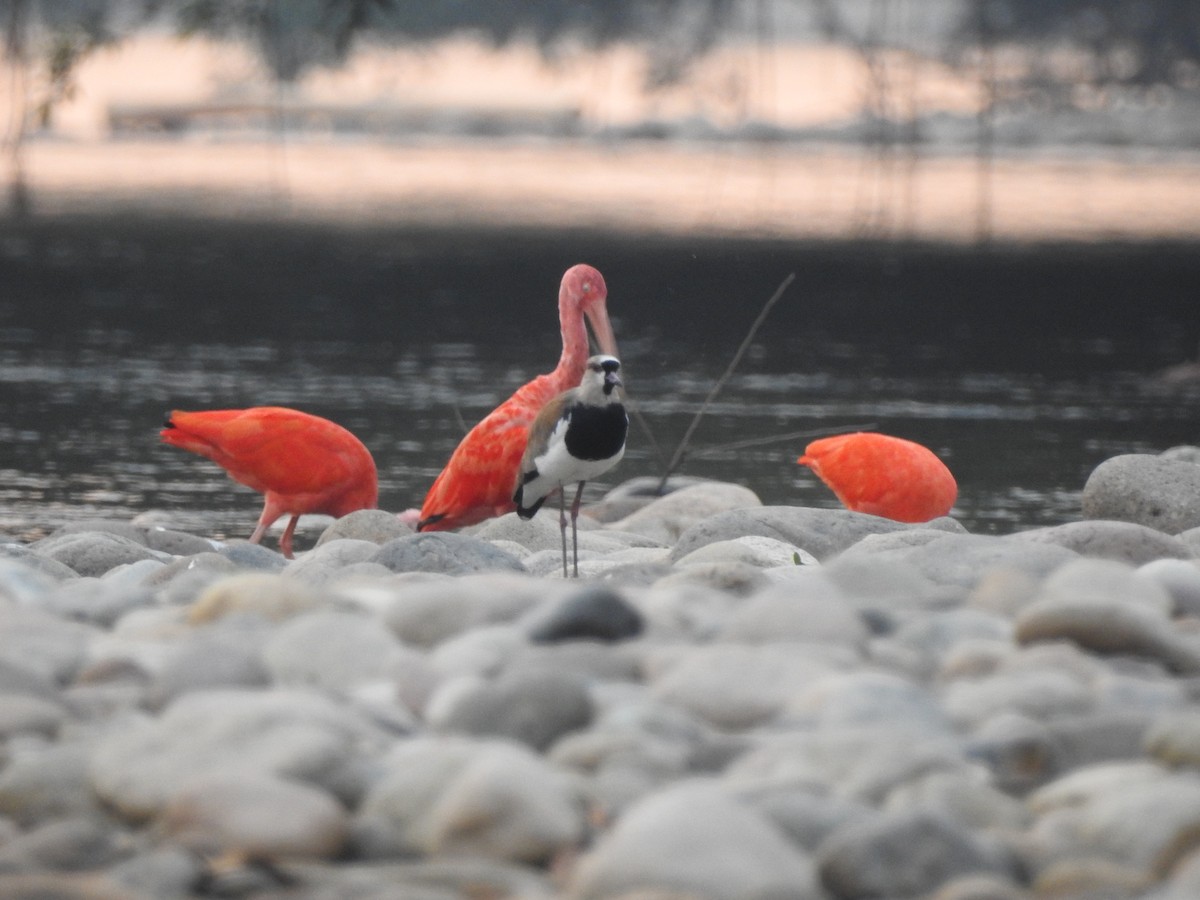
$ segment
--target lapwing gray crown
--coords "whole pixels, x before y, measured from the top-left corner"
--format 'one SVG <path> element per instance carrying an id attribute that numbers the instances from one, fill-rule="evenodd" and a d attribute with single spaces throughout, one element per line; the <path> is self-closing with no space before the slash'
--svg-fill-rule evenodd
<path id="1" fill-rule="evenodd" d="M 575 574 L 578 575 L 576 524 L 584 483 L 606 472 L 618 463 L 624 454 L 629 421 L 621 397 L 620 362 L 615 356 L 601 354 L 589 359 L 580 385 L 559 395 L 542 409 L 531 426 L 513 497 L 520 518 L 532 518 L 550 494 L 557 490 L 562 498 L 560 525 L 562 530 L 564 577 L 567 573 L 565 487 L 574 483 L 578 485 L 571 511 L 572 536 L 575 543 Z"/>

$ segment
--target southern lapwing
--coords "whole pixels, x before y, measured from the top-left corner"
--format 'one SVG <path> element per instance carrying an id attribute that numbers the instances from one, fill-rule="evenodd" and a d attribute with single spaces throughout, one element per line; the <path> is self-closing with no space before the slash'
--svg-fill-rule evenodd
<path id="1" fill-rule="evenodd" d="M 564 577 L 567 577 L 566 526 L 566 485 L 578 484 L 571 508 L 572 539 L 574 555 L 574 576 L 578 577 L 577 519 L 585 482 L 601 475 L 617 464 L 623 456 L 628 428 L 628 417 L 621 399 L 620 361 L 613 356 L 601 354 L 589 358 L 580 385 L 560 394 L 542 408 L 531 426 L 513 497 L 519 517 L 531 519 L 550 494 L 559 490 Z"/>

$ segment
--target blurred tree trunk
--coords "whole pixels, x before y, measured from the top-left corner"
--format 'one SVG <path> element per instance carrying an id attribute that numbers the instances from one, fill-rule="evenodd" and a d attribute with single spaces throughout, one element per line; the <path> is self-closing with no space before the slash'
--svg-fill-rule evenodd
<path id="1" fill-rule="evenodd" d="M 28 217 L 31 211 L 31 200 L 24 165 L 24 146 L 28 123 L 28 94 L 26 82 L 28 75 L 28 58 L 26 40 L 26 21 L 27 5 L 26 0 L 10 0 L 5 37 L 5 54 L 11 70 L 9 123 L 7 129 L 9 164 L 9 205 L 12 215 L 19 219 Z"/>
<path id="2" fill-rule="evenodd" d="M 997 101 L 997 94 L 994 34 L 987 7 L 980 7 L 978 14 L 978 37 L 980 57 L 979 70 L 980 101 L 977 122 L 977 181 L 976 242 L 981 245 L 989 243 L 992 237 L 993 213 L 994 119 Z"/>

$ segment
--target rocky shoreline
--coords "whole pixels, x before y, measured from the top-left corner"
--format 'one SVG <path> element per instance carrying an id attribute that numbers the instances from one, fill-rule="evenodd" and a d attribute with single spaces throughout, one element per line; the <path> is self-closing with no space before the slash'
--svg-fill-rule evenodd
<path id="1" fill-rule="evenodd" d="M 1097 467 L 1083 493 L 1083 520 L 999 537 L 970 534 L 951 517 L 916 527 L 842 510 L 766 506 L 739 485 L 682 479 L 654 500 L 639 479 L 609 492 L 580 530 L 580 581 L 562 579 L 557 513 L 548 509 L 528 523 L 509 515 L 458 534 L 414 534 L 391 513 L 364 510 L 330 524 L 314 547 L 290 562 L 269 547 L 208 539 L 135 520 L 66 528 L 36 542 L 0 544 L 0 896 L 114 899 L 212 897 L 449 900 L 456 897 L 727 898 L 1010 900 L 1014 898 L 1186 900 L 1200 895 L 1200 451 L 1186 447 L 1161 456 L 1120 456 Z"/>

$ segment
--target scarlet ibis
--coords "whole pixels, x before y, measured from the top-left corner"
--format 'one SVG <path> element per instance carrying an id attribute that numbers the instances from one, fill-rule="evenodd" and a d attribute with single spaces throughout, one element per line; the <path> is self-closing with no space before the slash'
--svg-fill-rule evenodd
<path id="1" fill-rule="evenodd" d="M 377 507 L 377 472 L 371 453 L 351 432 L 327 419 L 285 407 L 256 407 L 252 408 L 170 413 L 160 434 L 163 443 L 197 453 L 222 466 L 234 480 L 265 494 L 265 505 L 250 541 L 258 544 L 268 528 L 285 513 L 292 516 L 281 538 L 280 549 L 285 557 L 292 558 L 292 537 L 301 514 L 320 513 L 339 517 L 360 509 Z"/>
<path id="2" fill-rule="evenodd" d="M 951 472 L 932 451 L 918 443 L 879 433 L 857 432 L 820 439 L 809 444 L 797 462 L 810 468 L 834 493 L 847 508 L 909 523 L 922 522 L 948 514 L 956 499 L 957 485 Z"/>
<path id="3" fill-rule="evenodd" d="M 607 289 L 601 273 L 585 263 L 571 267 L 563 276 L 559 294 L 559 311 L 563 348 L 557 367 L 525 384 L 467 433 L 425 496 L 417 525 L 418 531 L 447 530 L 470 525 L 514 510 L 512 494 L 530 426 L 538 412 L 557 395 L 580 384 L 589 354 L 588 324 L 592 328 L 602 353 L 617 355 L 616 342 L 607 312 Z"/>
<path id="4" fill-rule="evenodd" d="M 580 385 L 559 395 L 543 407 L 530 427 L 527 445 L 521 460 L 513 501 L 521 518 L 532 519 L 551 492 L 560 491 L 560 529 L 562 534 L 563 574 L 567 577 L 565 492 L 567 484 L 578 483 L 571 509 L 572 536 L 574 555 L 574 575 L 578 578 L 577 520 L 584 484 L 615 466 L 623 456 L 628 428 L 628 418 L 618 390 L 622 383 L 619 376 L 620 362 L 610 354 L 590 357 Z"/>

